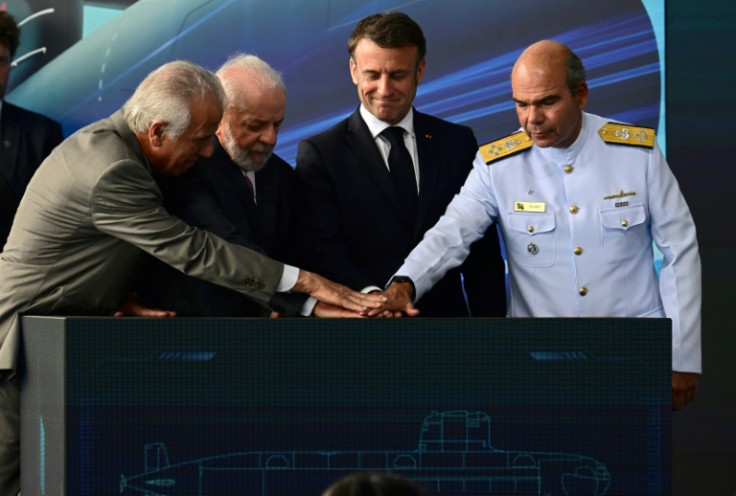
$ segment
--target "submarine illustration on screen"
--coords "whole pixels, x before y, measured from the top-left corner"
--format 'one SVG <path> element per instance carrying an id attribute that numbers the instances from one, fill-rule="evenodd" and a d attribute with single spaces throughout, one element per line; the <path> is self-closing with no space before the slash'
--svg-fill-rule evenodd
<path id="1" fill-rule="evenodd" d="M 579 49 L 590 71 L 590 88 L 611 87 L 615 98 L 597 97 L 595 110 L 616 120 L 656 127 L 659 117 L 660 75 L 655 38 L 650 18 L 640 0 L 620 0 L 614 3 L 584 2 L 573 0 L 514 2 L 504 4 L 502 16 L 487 2 L 464 2 L 462 8 L 443 0 L 338 0 L 291 0 L 285 3 L 250 0 L 101 0 L 90 3 L 122 7 L 119 14 L 99 29 L 82 38 L 78 12 L 55 0 L 33 0 L 19 17 L 53 8 L 53 14 L 42 15 L 29 24 L 45 35 L 28 48 L 49 47 L 47 54 L 26 59 L 12 70 L 13 89 L 6 97 L 9 101 L 53 118 L 62 123 L 66 135 L 119 109 L 148 72 L 170 60 L 187 59 L 214 70 L 235 52 L 255 53 L 283 73 L 288 90 L 286 120 L 280 132 L 276 153 L 293 165 L 299 141 L 333 125 L 357 108 L 358 100 L 348 72 L 347 39 L 358 20 L 372 13 L 401 10 L 418 20 L 428 39 L 427 70 L 415 102 L 419 110 L 472 127 L 481 143 L 507 134 L 518 127 L 510 95 L 508 71 L 524 46 L 541 38 L 555 38 Z M 74 30 L 42 29 L 42 24 L 74 26 Z M 509 36 L 498 35 L 509 26 L 517 26 Z M 574 11 L 576 16 L 558 16 L 560 11 Z M 57 33 L 71 31 L 60 40 Z"/>
<path id="2" fill-rule="evenodd" d="M 538 495 L 542 496 L 565 495 L 601 496 L 607 493 L 612 478 L 607 467 L 597 459 L 574 453 L 501 450 L 493 447 L 490 441 L 491 419 L 484 411 L 456 410 L 429 413 L 423 420 L 416 450 L 324 451 L 275 450 L 238 452 L 205 457 L 180 463 L 170 463 L 165 445 L 161 443 L 145 444 L 145 470 L 137 475 L 121 475 L 120 492 L 126 494 L 142 493 L 147 496 L 204 495 L 233 494 L 266 496 L 307 494 L 305 488 L 325 488 L 347 473 L 365 470 L 392 471 L 403 475 L 421 485 L 431 494 Z"/>

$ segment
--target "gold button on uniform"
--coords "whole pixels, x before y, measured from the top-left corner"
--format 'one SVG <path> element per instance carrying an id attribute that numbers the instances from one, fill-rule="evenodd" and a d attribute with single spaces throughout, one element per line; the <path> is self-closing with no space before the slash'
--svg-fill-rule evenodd
<path id="1" fill-rule="evenodd" d="M 564 172 L 569 174 L 573 172 L 574 168 L 574 167 L 570 165 L 565 165 L 563 171 L 564 169 Z"/>
<path id="2" fill-rule="evenodd" d="M 628 221 L 626 219 L 622 219 L 621 224 L 622 227 L 627 227 L 628 225 Z"/>
<path id="3" fill-rule="evenodd" d="M 575 247 L 574 250 L 574 254 L 577 255 L 581 255 L 583 253 L 583 249 L 580 247 Z"/>
<path id="4" fill-rule="evenodd" d="M 577 205 L 573 205 L 569 207 L 569 212 L 572 214 L 576 214 L 579 212 L 579 208 Z"/>
<path id="5" fill-rule="evenodd" d="M 533 233 L 535 230 L 534 226 L 530 225 L 528 227 L 528 231 L 529 233 Z"/>
<path id="6" fill-rule="evenodd" d="M 586 295 L 588 291 L 586 287 L 581 287 L 579 290 L 579 292 L 580 296 L 584 296 Z"/>

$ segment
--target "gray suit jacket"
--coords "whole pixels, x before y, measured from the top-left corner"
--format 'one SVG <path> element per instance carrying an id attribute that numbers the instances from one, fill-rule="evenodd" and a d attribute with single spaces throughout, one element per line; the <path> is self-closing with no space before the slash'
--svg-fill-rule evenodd
<path id="1" fill-rule="evenodd" d="M 161 194 L 137 139 L 118 111 L 109 118 L 97 122 L 77 132 L 55 149 L 34 175 L 21 202 L 4 251 L 0 258 L 0 369 L 15 369 L 20 337 L 19 314 L 62 314 L 109 315 L 119 306 L 137 276 L 136 266 L 145 251 L 185 273 L 231 288 L 266 304 L 272 297 L 283 272 L 283 265 L 245 247 L 230 244 L 211 234 L 195 228 L 168 214 L 162 206 Z"/>

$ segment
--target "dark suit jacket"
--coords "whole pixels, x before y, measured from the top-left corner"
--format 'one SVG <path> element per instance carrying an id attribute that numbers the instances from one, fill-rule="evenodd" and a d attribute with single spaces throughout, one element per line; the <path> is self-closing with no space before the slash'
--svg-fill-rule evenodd
<path id="1" fill-rule="evenodd" d="M 168 211 L 191 225 L 208 231 L 230 242 L 251 248 L 284 262 L 294 262 L 294 257 L 289 254 L 293 250 L 291 201 L 293 168 L 276 155 L 272 155 L 265 167 L 256 173 L 257 205 L 254 203 L 246 181 L 237 165 L 233 163 L 217 142 L 213 156 L 208 159 L 202 159 L 186 173 L 180 176 L 156 177 L 163 194 L 164 205 Z M 267 315 L 268 310 L 236 292 L 181 273 L 154 259 L 138 291 L 140 299 L 148 306 L 177 311 L 178 316 L 218 317 L 251 317 Z M 283 301 L 271 301 L 271 306 L 287 305 L 278 309 L 295 314 L 306 295 L 292 295 L 293 306 Z"/>
<path id="2" fill-rule="evenodd" d="M 31 177 L 44 159 L 63 139 L 61 127 L 58 123 L 44 116 L 13 105 L 4 101 L 0 114 L 0 252 L 5 243 L 19 202 Z"/>
<path id="3" fill-rule="evenodd" d="M 357 290 L 373 285 L 384 287 L 425 232 L 434 225 L 466 179 L 478 148 L 476 140 L 470 128 L 453 124 L 415 111 L 414 120 L 420 175 L 418 216 L 415 225 L 409 225 L 403 216 L 390 174 L 360 113 L 356 111 L 350 117 L 324 132 L 301 142 L 298 149 L 296 177 L 299 204 L 296 213 L 302 266 Z M 505 274 L 496 229 L 494 224 L 484 237 L 473 245 L 471 253 L 462 266 L 450 272 L 416 303 L 423 316 L 469 316 L 463 292 L 462 273 L 472 316 L 505 316 Z"/>

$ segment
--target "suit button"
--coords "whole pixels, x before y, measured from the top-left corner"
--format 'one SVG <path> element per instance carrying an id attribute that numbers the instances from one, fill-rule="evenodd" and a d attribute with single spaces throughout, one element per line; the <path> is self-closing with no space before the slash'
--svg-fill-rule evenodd
<path id="1" fill-rule="evenodd" d="M 578 290 L 580 296 L 584 296 L 587 295 L 588 291 L 586 287 L 582 287 Z"/>
<path id="2" fill-rule="evenodd" d="M 583 249 L 582 248 L 578 246 L 579 247 L 575 247 L 574 250 L 573 249 L 575 255 L 581 255 L 583 253 Z"/>
<path id="3" fill-rule="evenodd" d="M 622 227 L 627 227 L 628 225 L 628 221 L 626 219 L 622 219 L 621 224 Z"/>
<path id="4" fill-rule="evenodd" d="M 573 172 L 574 168 L 572 165 L 565 165 L 563 169 L 565 173 L 569 174 Z"/>
<path id="5" fill-rule="evenodd" d="M 579 208 L 577 205 L 573 205 L 569 207 L 569 212 L 572 214 L 576 214 L 579 212 Z"/>
<path id="6" fill-rule="evenodd" d="M 534 226 L 530 225 L 529 224 L 528 228 L 527 228 L 529 233 L 534 233 L 535 229 Z"/>

